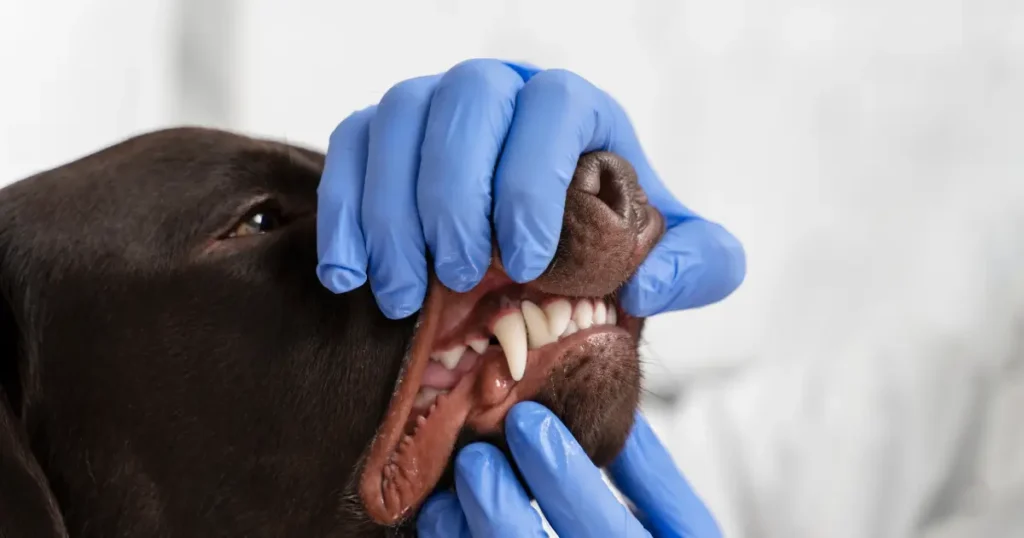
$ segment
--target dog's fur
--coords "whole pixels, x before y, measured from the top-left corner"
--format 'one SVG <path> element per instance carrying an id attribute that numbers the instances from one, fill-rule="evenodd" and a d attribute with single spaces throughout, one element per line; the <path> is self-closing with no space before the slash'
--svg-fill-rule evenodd
<path id="1" fill-rule="evenodd" d="M 339 537 L 411 534 L 410 523 L 390 530 L 370 523 L 354 493 L 359 462 L 385 412 L 414 329 L 415 317 L 393 322 L 381 315 L 367 285 L 344 295 L 330 294 L 315 277 L 317 192 L 324 156 L 301 148 L 204 129 L 170 129 L 135 138 L 0 190 L 0 473 L 0 538 L 220 537 Z M 225 239 L 231 228 L 259 207 L 281 214 L 282 226 L 269 234 Z"/>

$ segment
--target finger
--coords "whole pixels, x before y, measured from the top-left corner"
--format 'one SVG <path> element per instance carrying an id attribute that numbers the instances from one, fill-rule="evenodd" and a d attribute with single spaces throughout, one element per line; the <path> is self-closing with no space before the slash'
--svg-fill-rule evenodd
<path id="1" fill-rule="evenodd" d="M 323 285 L 335 293 L 344 293 L 360 286 L 366 281 L 367 256 L 360 216 L 366 170 L 369 130 L 369 126 L 376 110 L 375 106 L 354 113 L 339 124 L 330 137 L 324 168 L 318 190 L 317 235 L 317 248 L 318 256 L 317 275 Z"/>
<path id="2" fill-rule="evenodd" d="M 503 63 L 518 73 L 524 82 L 529 80 L 542 70 L 540 68 L 528 62 L 516 62 L 504 61 Z"/>
<path id="3" fill-rule="evenodd" d="M 738 288 L 745 276 L 746 264 L 744 249 L 737 239 L 720 225 L 698 218 L 689 218 L 668 229 L 665 234 L 624 287 L 620 296 L 622 306 L 630 314 L 636 316 L 649 316 L 664 312 L 704 306 L 722 300 Z"/>
<path id="4" fill-rule="evenodd" d="M 634 166 L 640 183 L 652 205 L 665 216 L 667 231 L 623 289 L 621 299 L 624 309 L 633 316 L 649 316 L 663 312 L 704 306 L 721 300 L 737 289 L 744 279 L 746 268 L 745 250 L 735 237 L 719 225 L 705 220 L 680 203 L 659 178 L 648 162 L 627 114 L 617 102 L 609 96 L 606 109 L 616 127 L 612 140 L 607 149 L 620 155 Z"/>
<path id="5" fill-rule="evenodd" d="M 635 506 L 637 514 L 654 536 L 678 536 L 696 538 L 717 538 L 722 535 L 715 521 L 705 505 L 697 496 L 676 466 L 671 456 L 641 414 L 637 413 L 635 424 L 623 450 L 608 468 L 613 483 Z"/>
<path id="6" fill-rule="evenodd" d="M 473 536 L 501 537 L 547 537 L 540 516 L 533 508 L 525 491 L 518 481 L 508 461 L 496 447 L 485 443 L 476 443 L 467 446 L 457 455 L 455 465 L 456 491 L 470 529 Z"/>
<path id="7" fill-rule="evenodd" d="M 420 162 L 420 152 L 431 96 L 440 76 L 431 76 L 407 80 L 395 86 L 385 94 L 370 125 L 366 179 L 362 208 L 362 219 L 368 257 L 370 286 L 382 311 L 388 318 L 397 319 L 409 316 L 421 307 L 426 292 L 427 276 L 425 243 L 416 203 L 416 183 Z"/>
<path id="8" fill-rule="evenodd" d="M 561 536 L 588 537 L 628 536 L 633 537 L 650 536 L 629 510 L 618 501 L 603 480 L 600 471 L 591 461 L 564 425 L 549 410 L 534 402 L 523 402 L 513 407 L 506 418 L 506 439 L 518 466 L 552 528 Z"/>
<path id="9" fill-rule="evenodd" d="M 423 538 L 472 538 L 467 522 L 456 494 L 451 492 L 441 492 L 431 497 L 421 509 L 416 522 L 418 537 Z"/>
<path id="10" fill-rule="evenodd" d="M 494 223 L 504 266 L 510 277 L 519 282 L 532 281 L 545 270 L 553 257 L 561 230 L 566 192 L 580 155 L 588 151 L 607 148 L 611 141 L 613 124 L 606 97 L 602 92 L 574 74 L 559 70 L 548 70 L 536 74 L 524 85 L 518 96 L 515 113 L 502 156 L 496 171 L 494 187 Z"/>
<path id="11" fill-rule="evenodd" d="M 491 262 L 491 216 L 493 172 L 511 123 L 517 93 L 524 83 L 516 71 L 498 60 L 471 60 L 457 65 L 442 76 L 433 95 L 424 137 L 417 192 L 419 209 L 426 243 L 433 256 L 437 275 L 443 284 L 456 291 L 465 292 L 479 283 Z"/>

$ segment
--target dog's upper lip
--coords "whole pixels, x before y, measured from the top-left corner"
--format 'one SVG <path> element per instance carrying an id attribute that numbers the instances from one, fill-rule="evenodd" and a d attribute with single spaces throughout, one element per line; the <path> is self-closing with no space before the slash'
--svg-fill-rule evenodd
<path id="1" fill-rule="evenodd" d="M 485 275 L 481 282 L 468 292 L 462 293 L 457 293 L 447 290 L 448 299 L 444 308 L 444 314 L 439 321 L 438 332 L 432 351 L 447 348 L 466 333 L 466 325 L 481 299 L 487 295 L 505 286 L 515 285 L 514 281 L 501 271 L 491 268 Z"/>
<path id="2" fill-rule="evenodd" d="M 447 289 L 431 274 L 425 303 L 417 322 L 417 329 L 387 413 L 370 447 L 360 482 L 360 494 L 370 517 L 382 525 L 393 525 L 407 516 L 422 502 L 441 478 L 463 425 L 471 419 L 475 428 L 499 427 L 503 413 L 518 399 L 534 397 L 545 383 L 557 376 L 564 378 L 576 369 L 554 372 L 528 365 L 525 377 L 513 384 L 508 365 L 491 359 L 480 362 L 476 375 L 464 377 L 448 394 L 439 395 L 424 416 L 408 421 L 432 351 L 446 349 L 471 321 L 473 307 L 459 311 L 457 302 L 466 298 Z M 664 230 L 664 218 L 647 202 L 631 164 L 605 151 L 581 156 L 567 193 L 565 215 L 555 257 L 541 276 L 527 285 L 532 289 L 551 295 L 582 297 L 607 297 L 631 276 Z M 595 364 L 587 360 L 595 345 L 608 350 L 620 350 L 612 356 L 636 358 L 635 342 L 642 320 L 625 316 L 620 310 L 619 324 L 627 328 L 586 333 L 534 354 L 545 367 L 571 356 L 578 357 L 580 363 Z M 476 286 L 467 296 L 479 299 L 509 280 L 508 276 Z M 478 379 L 504 384 L 495 393 L 477 391 Z M 491 268 L 504 275 L 495 240 Z M 515 339 L 515 366 L 522 366 L 522 345 Z M 521 334 L 517 324 L 514 332 L 505 332 L 510 343 Z M 627 341 L 632 351 L 620 352 Z M 406 431 L 412 427 L 415 443 Z"/>
<path id="3" fill-rule="evenodd" d="M 431 351 L 436 349 L 446 305 L 464 300 L 465 296 L 446 289 L 433 277 L 427 299 L 419 319 L 419 325 L 389 410 L 371 446 L 360 484 L 360 493 L 370 516 L 381 524 L 395 524 L 422 502 L 438 482 L 450 458 L 461 430 L 467 426 L 480 435 L 501 432 L 503 417 L 516 402 L 530 398 L 544 387 L 554 366 L 573 353 L 585 355 L 602 338 L 634 338 L 639 331 L 639 319 L 621 315 L 620 326 L 598 325 L 563 338 L 549 345 L 529 351 L 527 375 L 517 382 L 512 379 L 502 351 L 491 347 L 473 371 L 464 376 L 449 392 L 439 395 L 424 415 L 413 415 L 413 404 L 420 389 Z M 504 279 L 494 278 L 498 285 L 484 285 L 478 298 L 506 283 Z M 451 332 L 466 323 L 464 319 L 446 328 Z"/>

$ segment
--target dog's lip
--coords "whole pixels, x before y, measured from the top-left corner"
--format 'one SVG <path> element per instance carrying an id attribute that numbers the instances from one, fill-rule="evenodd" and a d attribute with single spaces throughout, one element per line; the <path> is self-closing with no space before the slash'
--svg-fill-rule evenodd
<path id="1" fill-rule="evenodd" d="M 512 406 L 533 396 L 548 382 L 552 371 L 556 366 L 571 367 L 566 360 L 574 354 L 585 354 L 600 344 L 602 338 L 632 337 L 628 329 L 622 326 L 601 325 L 580 331 L 541 348 L 532 350 L 528 353 L 526 375 L 518 383 L 511 379 L 503 356 L 481 362 L 471 381 L 477 387 L 477 401 L 467 416 L 465 424 L 479 434 L 489 434 L 503 431 L 503 420 Z M 629 318 L 624 318 L 625 323 L 629 323 Z"/>
<path id="2" fill-rule="evenodd" d="M 488 269 L 481 281 L 470 290 L 464 293 L 456 293 L 445 289 L 447 295 L 451 297 L 458 297 L 458 301 L 448 301 L 444 309 L 444 315 L 440 320 L 437 336 L 434 342 L 434 349 L 444 348 L 455 339 L 461 340 L 461 336 L 466 332 L 466 325 L 470 322 L 476 307 L 484 297 L 504 287 L 513 286 L 519 286 L 500 269 L 500 263 Z"/>
<path id="3" fill-rule="evenodd" d="M 503 356 L 498 360 L 489 352 L 489 360 L 481 360 L 477 370 L 464 376 L 451 391 L 438 397 L 434 406 L 411 438 L 406 434 L 416 393 L 420 390 L 424 372 L 442 327 L 441 315 L 447 301 L 456 295 L 432 277 L 426 303 L 420 315 L 415 336 L 386 415 L 370 447 L 359 485 L 360 494 L 369 516 L 381 525 L 392 525 L 402 520 L 422 503 L 438 482 L 454 450 L 459 433 L 466 425 L 479 433 L 501 432 L 503 417 L 513 405 L 536 394 L 548 381 L 552 367 L 577 351 L 583 354 L 602 338 L 635 337 L 639 330 L 640 320 L 623 314 L 619 319 L 619 326 L 596 326 L 569 336 L 542 348 L 529 351 L 526 376 L 518 382 L 512 380 Z"/>

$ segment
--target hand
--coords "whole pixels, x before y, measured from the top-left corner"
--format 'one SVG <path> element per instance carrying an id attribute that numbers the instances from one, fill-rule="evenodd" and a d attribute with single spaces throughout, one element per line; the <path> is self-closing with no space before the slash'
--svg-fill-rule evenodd
<path id="1" fill-rule="evenodd" d="M 642 416 L 638 414 L 634 428 L 622 452 L 608 469 L 614 483 L 637 508 L 636 516 L 618 501 L 603 481 L 600 473 L 565 427 L 549 410 L 533 402 L 524 402 L 513 407 L 506 419 L 506 435 L 510 449 L 538 504 L 556 533 L 564 537 L 652 537 L 719 538 L 721 534 L 713 518 L 677 469 L 672 459 Z M 509 463 L 495 446 L 477 442 L 464 448 L 456 458 L 456 493 L 442 492 L 430 498 L 420 512 L 417 527 L 420 538 L 460 537 L 504 537 L 546 536 L 539 515 L 530 505 L 526 492 L 517 480 Z"/>
<path id="2" fill-rule="evenodd" d="M 608 149 L 631 161 L 650 200 L 666 216 L 668 231 L 620 295 L 625 311 L 640 316 L 700 306 L 720 300 L 737 288 L 745 274 L 745 254 L 739 242 L 725 229 L 694 214 L 674 198 L 649 165 L 625 112 L 610 96 L 573 73 L 562 70 L 544 70 L 492 60 L 472 60 L 458 64 L 446 73 L 407 80 L 391 88 L 378 104 L 349 116 L 332 133 L 319 192 L 317 273 L 322 283 L 336 294 L 352 290 L 368 280 L 383 314 L 393 319 L 407 317 L 421 308 L 427 288 L 427 253 L 431 254 L 438 279 L 453 291 L 468 291 L 480 281 L 491 261 L 492 220 L 506 272 L 519 283 L 537 278 L 552 260 L 561 229 L 566 191 L 581 153 Z"/>

